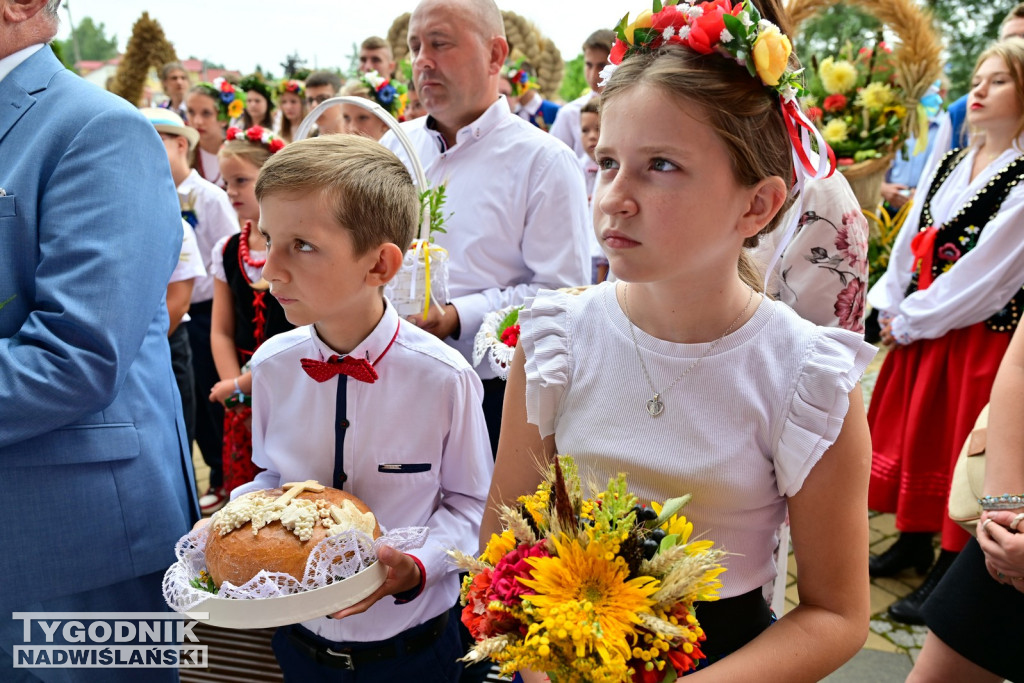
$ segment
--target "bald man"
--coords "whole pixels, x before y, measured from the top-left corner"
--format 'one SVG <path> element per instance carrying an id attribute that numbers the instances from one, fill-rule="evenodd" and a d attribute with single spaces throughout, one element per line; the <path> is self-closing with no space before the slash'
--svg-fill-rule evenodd
<path id="1" fill-rule="evenodd" d="M 443 213 L 452 215 L 436 242 L 450 252 L 450 300 L 442 309 L 433 307 L 427 317 L 413 316 L 409 320 L 440 337 L 471 359 L 474 338 L 486 313 L 522 302 L 540 289 L 589 284 L 586 193 L 576 157 L 568 147 L 511 113 L 507 99 L 499 94 L 500 72 L 509 52 L 502 17 L 493 0 L 424 0 L 413 10 L 408 36 L 416 91 L 429 116 L 402 124 L 416 149 L 431 186 L 447 185 L 447 202 Z M 504 385 L 485 364 L 477 368 L 485 387 L 484 405 L 492 446 L 496 450 Z M 405 153 L 391 132 L 380 141 L 405 159 Z"/>

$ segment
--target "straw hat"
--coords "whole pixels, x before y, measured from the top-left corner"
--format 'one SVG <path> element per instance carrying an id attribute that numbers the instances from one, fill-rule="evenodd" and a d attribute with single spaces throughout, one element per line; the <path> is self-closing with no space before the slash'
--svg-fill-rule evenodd
<path id="1" fill-rule="evenodd" d="M 199 142 L 199 132 L 195 129 L 187 126 L 178 114 L 167 109 L 152 107 L 139 109 L 140 111 L 155 128 L 159 132 L 177 136 L 183 136 L 188 140 L 190 153 Z"/>

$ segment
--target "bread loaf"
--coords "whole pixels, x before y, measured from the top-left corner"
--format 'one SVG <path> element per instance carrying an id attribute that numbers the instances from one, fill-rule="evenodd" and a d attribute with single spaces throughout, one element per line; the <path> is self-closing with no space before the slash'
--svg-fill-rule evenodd
<path id="1" fill-rule="evenodd" d="M 212 517 L 205 552 L 207 570 L 218 588 L 225 579 L 238 587 L 262 570 L 287 573 L 299 580 L 303 577 L 308 556 L 320 541 L 343 531 L 358 529 L 374 538 L 380 537 L 380 527 L 371 511 L 363 501 L 343 491 L 309 482 L 286 484 L 280 489 L 251 492 L 232 501 Z"/>

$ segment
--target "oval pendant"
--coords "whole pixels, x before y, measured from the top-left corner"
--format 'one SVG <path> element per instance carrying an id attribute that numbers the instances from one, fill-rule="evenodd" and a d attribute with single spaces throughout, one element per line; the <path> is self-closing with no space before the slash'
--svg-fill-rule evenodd
<path id="1" fill-rule="evenodd" d="M 664 405 L 660 400 L 659 396 L 656 396 L 646 402 L 646 406 L 647 410 L 652 417 L 658 417 L 664 411 Z"/>

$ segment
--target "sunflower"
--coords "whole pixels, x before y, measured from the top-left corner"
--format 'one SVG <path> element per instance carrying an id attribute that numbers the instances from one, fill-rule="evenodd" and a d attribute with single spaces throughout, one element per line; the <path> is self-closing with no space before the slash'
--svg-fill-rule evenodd
<path id="1" fill-rule="evenodd" d="M 826 124 L 822 132 L 825 139 L 829 144 L 834 144 L 843 142 L 847 140 L 849 131 L 845 121 L 837 118 L 830 121 Z"/>
<path id="2" fill-rule="evenodd" d="M 549 539 L 556 551 L 552 557 L 536 557 L 526 560 L 534 569 L 532 579 L 520 578 L 520 582 L 537 593 L 525 598 L 536 613 L 533 619 L 545 625 L 548 639 L 569 640 L 574 645 L 577 658 L 584 658 L 588 653 L 597 652 L 604 663 L 625 662 L 630 656 L 635 624 L 639 624 L 639 614 L 651 614 L 652 601 L 650 596 L 659 589 L 659 582 L 650 576 L 628 579 L 628 570 L 622 558 L 607 559 L 610 549 L 596 541 L 582 546 L 580 539 L 570 540 L 563 535 L 560 539 Z M 547 627 L 547 615 L 563 612 L 571 605 L 576 613 L 572 628 L 558 627 L 555 620 Z"/>
<path id="3" fill-rule="evenodd" d="M 503 557 L 517 546 L 517 542 L 511 530 L 506 530 L 499 536 L 493 533 L 481 557 L 486 562 L 493 566 L 497 564 Z"/>
<path id="4" fill-rule="evenodd" d="M 896 94 L 888 84 L 873 82 L 862 88 L 854 104 L 873 110 L 881 110 L 891 104 L 896 100 Z"/>

